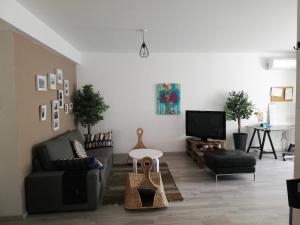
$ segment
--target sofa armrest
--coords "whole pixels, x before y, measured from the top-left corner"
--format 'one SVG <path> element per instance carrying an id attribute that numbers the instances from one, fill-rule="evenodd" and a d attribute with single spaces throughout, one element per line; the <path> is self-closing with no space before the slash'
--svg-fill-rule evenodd
<path id="1" fill-rule="evenodd" d="M 96 209 L 99 201 L 100 195 L 101 184 L 100 173 L 99 169 L 92 169 L 90 170 L 89 170 L 87 175 L 88 201 L 90 204 L 94 205 L 95 210 Z"/>
<path id="2" fill-rule="evenodd" d="M 87 172 L 87 196 L 88 200 L 87 203 L 80 204 L 64 205 L 63 202 L 63 177 L 64 171 L 48 171 L 36 172 L 29 175 L 25 178 L 25 185 L 26 207 L 28 213 L 54 212 L 57 211 L 78 210 L 87 209 L 93 209 L 97 208 L 98 201 L 100 188 L 99 171 L 98 169 L 92 169 Z"/>

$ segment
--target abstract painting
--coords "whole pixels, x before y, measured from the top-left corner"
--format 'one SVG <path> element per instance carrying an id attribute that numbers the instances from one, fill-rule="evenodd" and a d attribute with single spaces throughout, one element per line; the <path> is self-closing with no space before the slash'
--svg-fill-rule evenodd
<path id="1" fill-rule="evenodd" d="M 176 115 L 180 114 L 180 84 L 174 83 L 159 83 L 161 84 L 157 84 L 157 114 L 162 115 Z"/>

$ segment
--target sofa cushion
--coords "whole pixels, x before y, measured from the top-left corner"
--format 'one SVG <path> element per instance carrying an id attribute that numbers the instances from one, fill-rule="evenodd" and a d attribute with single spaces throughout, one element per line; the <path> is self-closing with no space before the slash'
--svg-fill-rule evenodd
<path id="1" fill-rule="evenodd" d="M 63 136 L 59 136 L 55 138 L 48 141 L 44 142 L 44 144 L 46 147 L 51 160 L 65 159 L 70 158 L 74 158 L 73 150 L 71 145 L 69 141 Z"/>
<path id="2" fill-rule="evenodd" d="M 113 155 L 113 149 L 112 147 L 108 147 L 106 148 L 101 148 L 89 150 L 87 150 L 87 155 L 90 157 L 95 157 L 103 164 L 103 168 L 100 172 L 100 177 L 103 184 L 105 187 L 106 182 L 111 170 L 112 159 Z"/>
<path id="3" fill-rule="evenodd" d="M 113 148 L 111 147 L 107 147 L 105 148 L 100 148 L 88 150 L 86 151 L 89 158 L 90 157 L 95 157 L 101 162 L 104 164 L 106 164 L 109 158 L 111 158 L 113 153 Z"/>
<path id="4" fill-rule="evenodd" d="M 215 150 L 211 151 L 209 150 L 205 151 L 204 156 L 205 162 L 206 164 L 216 168 L 226 168 L 245 167 L 251 167 L 255 166 L 256 162 L 255 158 L 252 156 L 242 151 L 238 150 L 224 150 L 218 149 L 220 150 Z"/>
<path id="5" fill-rule="evenodd" d="M 84 148 L 80 142 L 76 140 L 71 144 L 73 144 L 73 148 L 75 152 L 75 155 L 79 158 L 86 158 L 87 156 L 86 152 Z"/>
<path id="6" fill-rule="evenodd" d="M 74 129 L 76 130 L 68 131 L 62 135 L 65 136 L 70 142 L 74 142 L 75 140 L 79 141 L 84 147 L 84 139 L 80 132 L 78 131 L 80 130 Z"/>
<path id="7" fill-rule="evenodd" d="M 83 170 L 98 169 L 102 169 L 103 167 L 102 163 L 101 163 L 94 157 L 88 157 L 86 158 L 69 159 L 63 160 L 54 160 L 53 162 L 58 169 L 63 170 L 69 170 L 67 171 L 76 170 Z"/>
<path id="8" fill-rule="evenodd" d="M 38 152 L 38 156 L 41 166 L 44 170 L 55 170 L 56 168 L 52 161 L 55 160 L 61 160 L 70 158 L 74 158 L 74 156 L 72 148 L 70 143 L 68 139 L 67 139 L 62 135 L 55 138 L 49 140 L 40 144 L 36 147 Z"/>

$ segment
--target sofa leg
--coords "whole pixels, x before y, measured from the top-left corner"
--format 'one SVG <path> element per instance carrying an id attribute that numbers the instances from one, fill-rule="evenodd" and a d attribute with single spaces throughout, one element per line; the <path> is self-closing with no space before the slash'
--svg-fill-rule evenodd
<path id="1" fill-rule="evenodd" d="M 256 181 L 256 175 L 257 174 L 253 173 L 254 177 L 254 181 Z"/>
<path id="2" fill-rule="evenodd" d="M 218 175 L 217 174 L 215 175 L 216 183 L 218 182 Z"/>

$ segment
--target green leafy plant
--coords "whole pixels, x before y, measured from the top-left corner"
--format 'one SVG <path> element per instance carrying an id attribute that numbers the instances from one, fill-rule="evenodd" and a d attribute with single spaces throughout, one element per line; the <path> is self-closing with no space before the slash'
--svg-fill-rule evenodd
<path id="1" fill-rule="evenodd" d="M 250 101 L 247 93 L 243 91 L 231 91 L 226 101 L 226 110 L 225 108 L 226 114 L 226 119 L 229 120 L 238 121 L 238 133 L 241 133 L 241 119 L 249 119 L 251 116 L 253 112 L 254 108 L 254 106 L 251 101 Z"/>
<path id="2" fill-rule="evenodd" d="M 109 106 L 105 104 L 103 97 L 101 96 L 99 92 L 94 92 L 93 87 L 92 85 L 86 85 L 82 87 L 82 90 L 77 90 L 73 98 L 73 110 L 76 122 L 80 122 L 80 123 L 83 127 L 87 128 L 89 135 L 91 132 L 91 126 L 95 125 L 98 121 L 103 120 L 103 114 L 109 107 Z"/>

